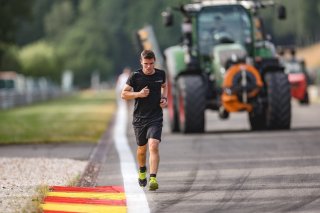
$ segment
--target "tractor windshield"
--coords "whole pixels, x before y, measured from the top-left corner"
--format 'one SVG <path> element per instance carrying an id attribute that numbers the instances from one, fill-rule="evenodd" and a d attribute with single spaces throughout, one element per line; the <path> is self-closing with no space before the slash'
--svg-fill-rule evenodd
<path id="1" fill-rule="evenodd" d="M 228 6 L 224 6 L 204 7 L 198 15 L 198 39 L 199 51 L 201 55 L 205 55 L 210 56 L 212 53 L 212 48 L 216 45 L 223 43 L 240 43 L 245 47 L 252 42 L 251 35 L 251 24 L 249 15 L 243 7 L 238 5 L 232 5 Z"/>

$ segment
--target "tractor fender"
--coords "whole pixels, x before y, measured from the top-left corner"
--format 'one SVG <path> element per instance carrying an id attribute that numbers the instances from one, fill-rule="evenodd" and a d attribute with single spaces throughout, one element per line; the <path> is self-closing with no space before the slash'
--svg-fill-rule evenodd
<path id="1" fill-rule="evenodd" d="M 277 58 L 259 58 L 254 62 L 256 62 L 255 65 L 260 72 L 263 76 L 268 72 L 284 72 L 285 68 L 282 66 Z"/>
<path id="2" fill-rule="evenodd" d="M 164 53 L 166 60 L 167 70 L 169 78 L 171 78 L 171 81 L 175 81 L 174 80 L 179 74 L 179 73 L 183 72 L 186 68 L 187 67 L 184 59 L 184 55 L 185 53 L 182 47 L 183 46 L 176 45 L 178 46 L 174 46 L 167 48 L 164 52 Z"/>

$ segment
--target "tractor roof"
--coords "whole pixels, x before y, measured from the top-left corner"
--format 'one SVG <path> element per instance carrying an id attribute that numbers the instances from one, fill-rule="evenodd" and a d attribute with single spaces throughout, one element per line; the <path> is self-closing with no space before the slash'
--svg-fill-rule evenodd
<path id="1" fill-rule="evenodd" d="M 203 7 L 213 6 L 228 5 L 241 5 L 247 9 L 251 9 L 258 8 L 269 5 L 274 5 L 274 2 L 271 0 L 201 0 L 195 0 L 194 3 L 192 3 L 184 5 L 184 9 L 189 12 L 196 12 L 200 11 Z"/>

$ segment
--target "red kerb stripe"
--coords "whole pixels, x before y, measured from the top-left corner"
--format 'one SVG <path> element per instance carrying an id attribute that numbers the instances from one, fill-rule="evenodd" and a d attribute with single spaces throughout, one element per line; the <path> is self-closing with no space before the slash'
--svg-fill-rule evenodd
<path id="1" fill-rule="evenodd" d="M 52 202 L 59 203 L 64 203 L 83 204 L 95 204 L 104 205 L 121 206 L 125 206 L 126 204 L 126 200 L 113 200 L 101 199 L 83 198 L 75 198 L 61 197 L 49 196 L 44 199 L 44 203 Z"/>
<path id="2" fill-rule="evenodd" d="M 56 186 L 51 186 L 50 189 L 51 191 L 58 192 L 96 192 L 113 193 L 120 193 L 124 192 L 124 188 L 121 186 L 107 186 L 89 187 L 74 187 Z"/>

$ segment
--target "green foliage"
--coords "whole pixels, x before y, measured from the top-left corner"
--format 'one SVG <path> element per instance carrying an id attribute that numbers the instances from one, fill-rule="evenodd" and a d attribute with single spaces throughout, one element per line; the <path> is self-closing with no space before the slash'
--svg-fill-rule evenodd
<path id="1" fill-rule="evenodd" d="M 31 8 L 31 7 L 33 0 L 26 0 L 22 1 L 18 0 L 0 0 L 0 12 L 1 16 L 0 21 L 0 42 L 13 42 L 15 38 L 15 34 L 17 31 L 17 27 L 19 19 L 25 19 L 25 18 L 30 16 Z"/>
<path id="2" fill-rule="evenodd" d="M 45 18 L 48 14 L 54 2 L 55 1 L 49 0 L 32 0 L 32 5 L 30 2 L 29 6 L 31 11 L 31 17 L 27 19 L 19 19 L 19 23 L 18 23 L 16 35 L 15 34 L 17 45 L 22 46 L 34 42 L 45 37 L 45 26 L 44 24 Z"/>
<path id="3" fill-rule="evenodd" d="M 12 49 L 15 39 L 16 34 L 18 30 L 17 27 L 20 19 L 24 19 L 29 17 L 31 9 L 30 6 L 33 0 L 18 1 L 20 0 L 0 0 L 0 12 L 1 16 L 0 21 L 0 70 L 15 69 L 19 67 L 17 62 L 12 51 Z"/>
<path id="4" fill-rule="evenodd" d="M 317 0 L 309 0 L 309 4 L 304 4 L 304 9 L 305 13 L 303 15 L 303 19 L 305 24 L 302 26 L 304 26 L 304 30 L 303 34 L 305 34 L 307 31 L 307 35 L 305 35 L 305 38 L 311 40 L 311 41 L 317 38 L 317 35 L 319 39 L 320 37 L 320 33 L 319 24 L 318 20 L 320 20 L 320 12 L 319 10 L 320 6 L 320 2 Z"/>
<path id="5" fill-rule="evenodd" d="M 75 77 L 75 82 L 78 86 L 83 87 L 88 87 L 90 82 L 88 79 L 90 79 L 92 73 L 97 71 L 100 72 L 102 79 L 105 80 L 112 75 L 112 64 L 110 60 L 106 56 L 106 52 L 108 48 L 108 43 L 106 43 L 101 29 L 95 24 L 94 20 L 83 19 L 78 21 L 75 27 L 71 29 L 66 32 L 64 38 L 61 42 L 57 44 L 57 53 L 60 61 L 64 69 L 69 69 L 74 71 Z M 91 36 L 88 36 L 88 32 L 90 32 Z"/>
<path id="6" fill-rule="evenodd" d="M 60 69 L 57 63 L 55 54 L 54 49 L 51 45 L 44 41 L 40 41 L 26 46 L 22 49 L 21 49 L 19 57 L 20 59 L 23 72 L 22 73 L 29 76 L 44 77 L 48 77 L 54 80 L 58 80 L 60 75 L 59 71 Z"/>
<path id="7" fill-rule="evenodd" d="M 265 23 L 268 30 L 274 37 L 278 44 L 295 45 L 306 45 L 317 42 L 320 38 L 320 30 L 318 26 L 318 21 L 320 17 L 320 1 L 316 0 L 303 1 L 299 0 L 276 0 L 276 2 L 285 6 L 287 10 L 287 19 L 282 21 L 277 20 L 276 8 L 273 10 L 266 9 L 270 12 L 264 12 L 264 18 L 267 18 Z"/>
<path id="8" fill-rule="evenodd" d="M 147 0 L 130 1 L 122 0 L 101 1 L 101 0 L 88 1 L 84 0 L 77 0 L 55 1 L 55 2 L 35 0 L 33 11 L 35 24 L 39 18 L 43 22 L 44 39 L 50 41 L 51 49 L 41 57 L 36 53 L 42 52 L 34 45 L 28 46 L 28 52 L 33 52 L 29 57 L 28 54 L 22 54 L 23 65 L 22 68 L 24 74 L 39 76 L 40 74 L 49 74 L 58 62 L 60 70 L 56 70 L 54 76 L 60 75 L 61 71 L 67 69 L 73 70 L 76 84 L 81 87 L 85 87 L 89 86 L 90 75 L 94 72 L 99 72 L 103 80 L 111 78 L 125 66 L 131 66 L 135 68 L 139 65 L 138 48 L 135 34 L 138 29 L 148 24 L 153 25 L 161 46 L 163 48 L 178 42 L 180 37 L 179 32 L 179 23 L 172 29 L 165 29 L 162 24 L 161 13 L 167 6 L 179 4 L 184 1 L 177 1 L 174 3 L 168 0 L 151 2 Z M 46 60 L 49 67 L 47 73 L 40 71 L 39 67 L 43 66 Z M 28 25 L 38 29 L 36 34 L 41 35 L 41 30 L 38 24 L 33 25 Z M 35 48 L 39 50 L 30 51 L 30 48 Z M 39 8 L 43 8 L 46 12 L 40 10 Z M 48 61 L 48 57 L 53 60 Z"/>
<path id="9" fill-rule="evenodd" d="M 69 1 L 58 1 L 57 3 L 53 5 L 50 12 L 46 17 L 45 15 L 44 23 L 46 34 L 49 39 L 52 38 L 61 39 L 61 35 L 63 35 L 65 30 L 66 30 L 72 25 L 75 18 L 75 12 L 72 3 Z"/>
<path id="10" fill-rule="evenodd" d="M 0 52 L 3 52 L 3 56 L 1 57 L 0 58 L 1 70 L 6 71 L 19 71 L 20 69 L 20 65 L 19 58 L 18 53 L 19 55 L 18 48 L 18 47 L 14 45 L 4 44 L 5 43 L 0 43 Z"/>

